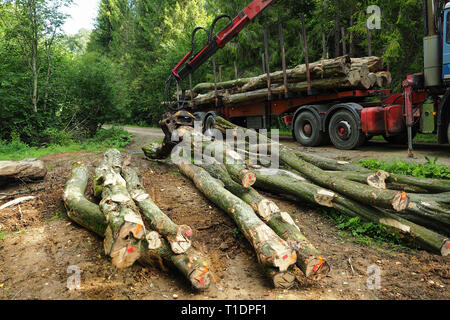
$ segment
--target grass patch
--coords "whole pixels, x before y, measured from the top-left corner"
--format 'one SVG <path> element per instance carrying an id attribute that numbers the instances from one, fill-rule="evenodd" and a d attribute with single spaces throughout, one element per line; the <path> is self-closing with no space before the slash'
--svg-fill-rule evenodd
<path id="1" fill-rule="evenodd" d="M 437 135 L 435 134 L 417 134 L 414 139 L 413 141 L 416 143 L 437 143 Z M 375 136 L 370 140 L 377 141 L 385 141 L 384 137 L 380 135 L 379 136 Z"/>
<path id="2" fill-rule="evenodd" d="M 360 160 L 358 164 L 363 167 L 373 170 L 383 170 L 388 172 L 424 178 L 446 179 L 450 179 L 450 166 L 446 165 L 439 165 L 437 156 L 433 161 L 426 157 L 425 158 L 426 162 L 424 164 L 412 163 L 401 161 L 381 161 L 377 159 L 364 159 Z"/>
<path id="3" fill-rule="evenodd" d="M 359 217 L 351 217 L 340 213 L 333 209 L 322 209 L 318 212 L 329 220 L 336 224 L 336 226 L 339 231 L 339 235 L 343 237 L 352 237 L 355 242 L 369 246 L 375 245 L 379 246 L 384 244 L 388 244 L 393 247 L 403 249 L 407 247 L 415 249 L 417 248 L 414 244 L 400 237 L 396 234 L 388 230 L 385 226 L 371 222 L 364 221 Z"/>
<path id="4" fill-rule="evenodd" d="M 160 127 L 156 125 L 150 125 L 146 123 L 142 122 L 143 123 L 125 124 L 115 124 L 117 125 L 106 124 L 105 126 L 109 127 L 110 126 L 128 127 L 141 128 L 149 128 L 160 129 Z"/>
<path id="5" fill-rule="evenodd" d="M 4 239 L 6 237 L 7 233 L 5 232 L 0 232 L 0 241 Z"/>
<path id="6" fill-rule="evenodd" d="M 17 139 L 15 139 L 10 143 L 0 140 L 0 160 L 22 160 L 28 158 L 40 158 L 47 155 L 52 154 L 70 152 L 80 152 L 103 151 L 113 147 L 121 150 L 129 144 L 133 135 L 120 128 L 114 127 L 110 129 L 99 129 L 94 138 L 81 140 L 69 139 L 59 143 L 51 143 L 44 147 L 31 147 Z"/>
<path id="7" fill-rule="evenodd" d="M 292 136 L 292 131 L 286 128 L 282 128 L 284 129 L 272 129 L 269 134 L 268 136 L 272 136 L 275 132 L 275 130 L 278 130 L 278 135 L 281 136 Z"/>

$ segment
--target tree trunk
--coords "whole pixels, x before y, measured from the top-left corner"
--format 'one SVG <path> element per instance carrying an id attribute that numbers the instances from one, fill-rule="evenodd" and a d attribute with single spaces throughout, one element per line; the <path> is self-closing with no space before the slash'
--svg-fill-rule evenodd
<path id="1" fill-rule="evenodd" d="M 125 168 L 122 170 L 122 174 L 127 184 L 127 188 L 132 198 L 150 223 L 152 228 L 167 239 L 174 253 L 179 254 L 186 252 L 191 246 L 192 229 L 186 225 L 176 225 L 168 216 L 164 214 L 152 200 L 144 188 L 135 169 L 129 168 Z"/>
<path id="2" fill-rule="evenodd" d="M 311 181 L 321 186 L 338 192 L 345 196 L 368 205 L 393 210 L 397 212 L 410 213 L 437 222 L 441 222 L 446 229 L 449 225 L 450 209 L 434 200 L 432 196 L 425 197 L 425 195 L 419 196 L 413 194 L 408 195 L 404 192 L 389 190 L 378 189 L 373 187 L 343 179 L 326 172 L 315 166 L 297 157 L 293 151 L 281 145 L 280 144 L 279 153 L 280 160 L 299 172 Z M 221 130 L 228 129 L 235 129 L 239 128 L 220 117 L 216 117 L 216 127 Z M 274 143 L 264 137 L 270 144 Z M 242 130 L 247 131 L 247 129 L 239 127 Z"/>
<path id="3" fill-rule="evenodd" d="M 347 161 L 343 161 L 335 160 L 319 156 L 298 151 L 296 151 L 295 154 L 302 159 L 324 170 L 343 171 L 369 172 L 371 172 L 369 169 L 353 164 Z"/>
<path id="4" fill-rule="evenodd" d="M 302 233 L 289 214 L 281 211 L 275 203 L 263 197 L 254 188 L 245 188 L 234 181 L 227 170 L 223 165 L 218 163 L 214 164 L 202 165 L 205 170 L 215 178 L 221 180 L 224 184 L 226 189 L 250 205 L 259 216 L 282 238 L 288 242 L 291 247 L 296 249 L 297 257 L 297 265 L 308 278 L 318 280 L 326 276 L 330 269 L 329 265 L 321 256 L 319 252 Z"/>
<path id="5" fill-rule="evenodd" d="M 340 18 L 338 13 L 336 11 L 335 16 L 335 20 L 334 33 L 335 37 L 334 42 L 335 48 L 335 57 L 341 56 L 340 55 L 340 33 L 341 29 L 340 24 Z"/>
<path id="6" fill-rule="evenodd" d="M 165 159 L 170 156 L 174 146 L 173 143 L 168 143 L 164 141 L 161 145 L 161 143 L 152 143 L 148 145 L 143 147 L 142 149 L 145 155 L 148 159 L 155 160 Z"/>
<path id="7" fill-rule="evenodd" d="M 368 56 L 370 57 L 356 58 L 351 58 L 351 63 L 353 67 L 358 67 L 362 65 L 367 65 L 369 69 L 369 71 L 375 73 L 384 71 L 384 63 L 383 58 L 374 56 Z"/>
<path id="8" fill-rule="evenodd" d="M 140 247 L 141 253 L 138 262 L 145 266 L 153 266 L 155 258 L 159 262 L 163 260 L 178 269 L 190 282 L 193 287 L 198 290 L 205 290 L 209 288 L 211 283 L 211 279 L 208 262 L 202 255 L 191 247 L 183 254 L 174 254 L 171 249 L 169 243 L 155 232 L 150 232 L 146 231 L 146 237 L 150 247 Z M 70 219 L 92 232 L 103 238 L 108 227 L 105 216 L 100 210 L 99 206 L 87 200 L 84 195 L 88 180 L 88 171 L 86 166 L 76 162 L 72 168 L 72 172 L 64 190 L 63 199 Z"/>
<path id="9" fill-rule="evenodd" d="M 371 205 L 389 209 L 393 209 L 396 211 L 403 211 L 409 206 L 409 198 L 405 193 L 388 190 L 382 190 L 358 183 L 350 181 L 334 176 L 307 162 L 296 156 L 295 152 L 280 144 L 279 153 L 280 160 L 301 173 L 305 177 L 323 187 L 332 189 L 358 201 Z M 229 128 L 237 129 L 238 127 L 220 117 L 216 117 L 216 127 L 222 130 Z M 265 137 L 269 144 L 273 143 Z M 241 128 L 244 132 L 248 129 Z"/>
<path id="10" fill-rule="evenodd" d="M 29 159 L 31 160 L 15 161 L 0 161 L 0 186 L 2 182 L 10 180 L 31 181 L 44 179 L 47 173 L 47 170 L 44 163 L 39 160 Z"/>
<path id="11" fill-rule="evenodd" d="M 97 196 L 101 194 L 102 200 L 100 203 L 100 208 L 106 218 L 108 226 L 106 231 L 104 244 L 105 254 L 111 258 L 114 265 L 119 268 L 126 268 L 132 266 L 136 260 L 140 258 L 140 251 L 136 248 L 146 244 L 147 241 L 145 237 L 145 227 L 137 207 L 128 192 L 125 180 L 121 176 L 122 156 L 118 150 L 109 150 L 104 155 L 104 160 L 95 171 L 94 190 Z"/>
<path id="12" fill-rule="evenodd" d="M 406 235 L 411 240 L 419 244 L 424 248 L 445 256 L 450 253 L 450 241 L 445 237 L 435 232 L 413 223 L 389 212 L 361 204 L 356 201 L 346 198 L 329 190 L 323 189 L 313 184 L 289 177 L 283 177 L 267 173 L 263 170 L 253 170 L 257 177 L 256 187 L 267 191 L 290 195 L 294 196 L 298 202 L 306 202 L 320 206 L 334 208 L 340 212 L 354 217 L 358 216 L 366 220 L 383 225 L 394 231 L 401 236 Z"/>
<path id="13" fill-rule="evenodd" d="M 385 180 L 388 189 L 406 191 L 416 193 L 437 193 L 450 192 L 450 181 L 435 179 L 418 178 L 397 174 L 388 173 L 388 175 Z M 369 179 L 374 173 L 370 171 L 367 172 L 343 171 L 341 172 L 334 172 L 333 174 L 345 179 L 363 183 Z M 316 163 L 308 161 L 313 164 Z"/>
<path id="14" fill-rule="evenodd" d="M 237 87 L 241 87 L 250 81 L 251 81 L 251 78 L 243 78 L 241 79 L 237 79 L 229 81 L 216 83 L 218 84 L 217 85 L 218 90 L 223 90 L 232 89 Z M 198 94 L 204 94 L 209 93 L 209 92 L 214 90 L 214 83 L 198 83 L 193 89 L 194 92 Z"/>
<path id="15" fill-rule="evenodd" d="M 266 266 L 264 269 L 267 278 L 270 279 L 272 284 L 274 288 L 283 289 L 289 289 L 293 287 L 295 285 L 296 279 L 295 275 L 291 271 L 283 272 L 278 271 L 277 269 L 272 267 Z"/>
<path id="16" fill-rule="evenodd" d="M 88 182 L 89 176 L 89 172 L 86 166 L 80 163 L 74 163 L 72 167 L 71 174 L 66 184 L 63 195 L 64 203 L 67 210 L 68 217 L 73 221 L 100 236 L 104 236 L 107 228 L 107 224 L 105 216 L 100 210 L 99 206 L 86 199 L 84 195 Z"/>
<path id="17" fill-rule="evenodd" d="M 191 179 L 199 190 L 211 201 L 231 216 L 247 239 L 252 245 L 256 252 L 258 260 L 263 267 L 268 266 L 275 267 L 281 272 L 287 271 L 291 265 L 295 263 L 297 258 L 294 250 L 289 247 L 288 243 L 280 238 L 266 225 L 258 218 L 252 208 L 240 199 L 225 189 L 217 180 L 212 177 L 203 169 L 187 163 L 180 163 L 178 166 L 182 173 Z"/>

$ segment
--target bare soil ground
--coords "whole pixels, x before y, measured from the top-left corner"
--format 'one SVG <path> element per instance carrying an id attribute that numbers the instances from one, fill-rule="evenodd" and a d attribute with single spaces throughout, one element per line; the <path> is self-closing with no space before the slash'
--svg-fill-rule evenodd
<path id="1" fill-rule="evenodd" d="M 328 277 L 320 282 L 309 282 L 299 274 L 299 284 L 289 290 L 274 290 L 266 280 L 248 243 L 238 232 L 234 223 L 225 213 L 218 209 L 200 194 L 193 184 L 173 167 L 145 160 L 139 154 L 139 147 L 152 139 L 143 132 L 129 148 L 128 153 L 133 154 L 132 163 L 139 168 L 146 188 L 160 208 L 177 223 L 190 225 L 194 231 L 194 246 L 208 256 L 212 265 L 215 284 L 209 291 L 200 294 L 190 289 L 182 277 L 172 270 L 165 270 L 156 264 L 152 269 L 137 265 L 125 270 L 116 270 L 103 254 L 102 239 L 78 226 L 67 219 L 61 197 L 62 191 L 73 161 L 83 161 L 92 168 L 101 162 L 102 152 L 59 154 L 42 158 L 49 170 L 46 180 L 31 187 L 46 187 L 35 194 L 37 199 L 24 204 L 0 211 L 1 231 L 5 236 L 0 242 L 0 299 L 123 299 L 128 300 L 151 299 L 268 299 L 275 300 L 344 299 L 450 299 L 450 257 L 442 257 L 410 249 L 396 249 L 387 245 L 367 246 L 355 242 L 353 238 L 339 233 L 335 225 L 318 213 L 317 209 L 308 207 L 301 203 L 293 203 L 268 195 L 279 204 L 284 211 L 291 213 L 303 232 L 328 259 L 332 269 Z M 81 290 L 67 290 L 68 267 L 74 265 L 81 269 Z M 377 265 L 381 271 L 381 288 L 377 290 L 368 289 L 367 282 L 370 276 L 367 272 L 368 266 Z M 7 193 L 25 189 L 24 185 L 9 185 L 0 191 Z M 152 134 L 153 139 L 159 139 L 158 134 Z"/>

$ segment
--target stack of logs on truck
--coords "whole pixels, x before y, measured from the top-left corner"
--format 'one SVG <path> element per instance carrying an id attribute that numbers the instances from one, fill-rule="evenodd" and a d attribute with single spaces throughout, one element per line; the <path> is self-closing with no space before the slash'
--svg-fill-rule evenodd
<path id="1" fill-rule="evenodd" d="M 143 149 L 148 159 L 153 160 L 169 159 L 166 163 L 177 165 L 179 170 L 190 179 L 204 196 L 230 216 L 255 250 L 259 263 L 275 287 L 291 287 L 295 281 L 295 270 L 301 270 L 306 278 L 321 280 L 332 268 L 326 260 L 327 252 L 321 252 L 305 236 L 290 214 L 282 211 L 275 202 L 266 198 L 260 191 L 268 192 L 298 203 L 333 209 L 342 214 L 384 226 L 387 231 L 428 251 L 445 256 L 450 253 L 450 206 L 450 180 L 425 179 L 389 173 L 384 171 L 372 171 L 350 163 L 323 158 L 289 149 L 252 130 L 237 126 L 218 116 L 214 127 L 223 135 L 239 137 L 257 134 L 259 144 L 228 142 L 217 139 L 218 131 L 214 135 L 215 139 L 188 126 L 182 126 L 177 129 L 178 142 L 153 143 Z M 266 150 L 270 156 L 279 157 L 280 169 L 268 167 Z M 199 150 L 203 158 L 192 161 Z M 186 146 L 190 152 L 185 155 Z M 253 163 L 256 158 L 258 163 Z"/>
<path id="2" fill-rule="evenodd" d="M 286 123 L 293 126 L 293 137 L 304 146 L 313 147 L 332 142 L 337 148 L 346 150 L 357 148 L 376 135 L 383 135 L 388 142 L 407 145 L 407 134 L 403 93 L 393 94 L 388 88 L 392 80 L 391 74 L 386 69 L 382 58 L 376 57 L 350 58 L 348 55 L 336 58 L 323 60 L 305 65 L 300 65 L 292 69 L 265 74 L 251 78 L 246 78 L 223 82 L 201 83 L 192 88 L 187 94 L 192 113 L 203 122 L 205 129 L 209 129 L 213 123 L 212 118 L 217 115 L 244 127 L 257 129 L 270 128 L 273 116 L 283 116 Z M 422 105 L 428 96 L 426 92 L 414 92 L 413 96 L 415 128 L 414 134 L 423 129 L 423 124 L 418 120 L 422 118 Z M 426 114 L 434 115 L 432 110 Z"/>

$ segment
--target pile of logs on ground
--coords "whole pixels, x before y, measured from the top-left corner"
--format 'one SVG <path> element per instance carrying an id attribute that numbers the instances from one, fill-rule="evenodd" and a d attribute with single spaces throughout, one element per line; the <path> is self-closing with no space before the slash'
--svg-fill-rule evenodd
<path id="1" fill-rule="evenodd" d="M 84 195 L 88 184 L 89 172 L 88 168 L 83 163 L 75 163 L 72 168 L 71 175 L 64 188 L 63 199 L 70 219 L 78 224 L 104 238 L 104 252 L 111 260 L 112 264 L 118 268 L 127 268 L 138 262 L 144 266 L 165 265 L 172 267 L 186 277 L 192 287 L 198 290 L 207 290 L 211 284 L 210 266 L 208 260 L 198 251 L 194 249 L 191 243 L 192 229 L 188 226 L 175 224 L 168 216 L 164 214 L 152 200 L 142 184 L 135 169 L 127 166 L 120 152 L 114 149 L 105 153 L 103 161 L 95 170 L 93 185 L 94 193 L 99 203 L 90 202 Z M 142 217 L 147 218 L 147 226 Z"/>
<path id="2" fill-rule="evenodd" d="M 311 80 L 311 88 L 320 91 L 324 90 L 343 91 L 359 89 L 383 88 L 389 86 L 392 80 L 391 74 L 384 70 L 383 59 L 378 57 L 351 58 L 346 56 L 323 60 L 309 64 L 309 68 Z M 267 99 L 269 92 L 269 77 L 266 73 L 257 77 L 240 79 L 217 83 L 201 83 L 195 86 L 192 91 L 193 102 L 197 105 L 204 105 L 214 103 L 218 97 L 225 106 L 242 103 Z M 306 65 L 300 65 L 292 69 L 287 69 L 286 76 L 282 70 L 270 74 L 270 93 L 275 95 L 287 92 L 298 94 L 307 92 L 308 88 Z M 287 80 L 287 89 L 285 85 L 285 75 Z M 187 95 L 191 98 L 191 92 Z"/>
<path id="3" fill-rule="evenodd" d="M 292 150 L 257 133 L 235 125 L 217 116 L 215 128 L 228 137 L 255 134 L 266 144 L 257 145 L 246 143 L 228 143 L 206 136 L 190 127 L 180 127 L 177 132 L 182 141 L 172 151 L 172 156 L 180 152 L 182 144 L 191 144 L 191 150 L 202 150 L 202 161 L 192 163 L 193 156 L 189 154 L 186 161 L 176 161 L 180 171 L 192 180 L 200 191 L 211 201 L 231 216 L 255 250 L 266 273 L 278 288 L 292 279 L 290 273 L 295 264 L 308 277 L 319 279 L 328 273 L 330 267 L 326 261 L 326 252 L 319 252 L 301 232 L 301 226 L 297 226 L 289 214 L 281 211 L 277 205 L 260 194 L 258 190 L 280 195 L 297 202 L 334 209 L 343 214 L 385 226 L 387 230 L 431 252 L 445 256 L 450 254 L 450 180 L 424 179 L 378 171 L 372 171 L 350 163 L 323 158 Z M 267 155 L 263 155 L 261 150 L 268 150 L 270 155 L 279 157 L 280 168 L 267 168 Z M 150 160 L 154 154 L 161 157 L 164 152 L 154 152 L 146 155 Z M 259 162 L 249 164 L 250 155 L 256 156 Z"/>

